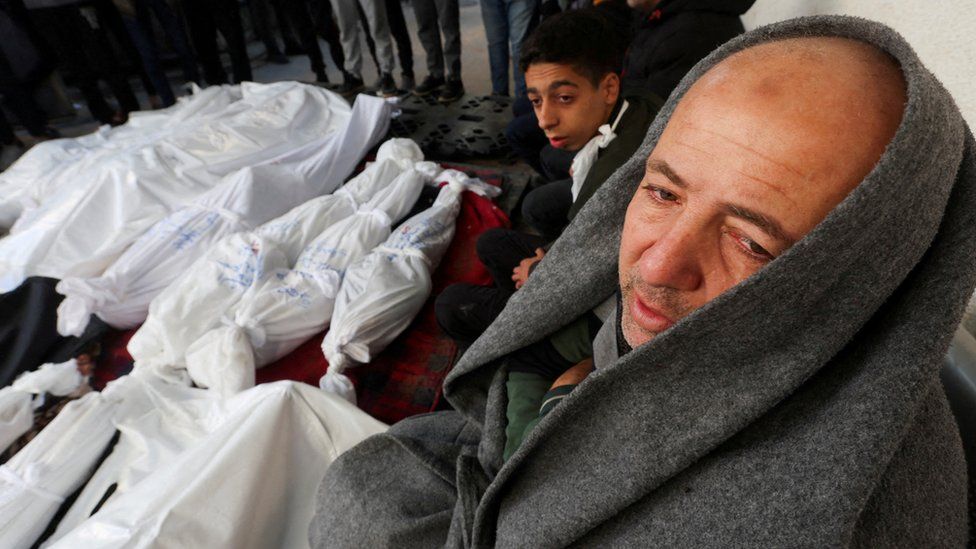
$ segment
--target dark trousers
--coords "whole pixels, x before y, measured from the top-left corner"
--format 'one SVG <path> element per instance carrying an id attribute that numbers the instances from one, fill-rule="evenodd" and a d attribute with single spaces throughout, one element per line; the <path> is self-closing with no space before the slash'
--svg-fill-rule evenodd
<path id="1" fill-rule="evenodd" d="M 331 3 L 329 0 L 313 0 L 313 16 L 318 36 L 328 43 L 331 57 L 339 70 L 345 73 L 345 59 L 340 38 L 340 32 L 333 15 Z"/>
<path id="2" fill-rule="evenodd" d="M 255 32 L 264 45 L 266 52 L 269 56 L 281 55 L 283 51 L 279 47 L 275 37 L 271 10 L 267 0 L 248 0 L 248 6 L 251 22 Z M 280 26 L 282 21 L 278 21 Z"/>
<path id="3" fill-rule="evenodd" d="M 387 9 L 387 20 L 393 40 L 396 45 L 396 50 L 402 73 L 413 77 L 413 64 L 412 47 L 402 8 L 398 0 L 385 0 L 385 5 Z M 356 4 L 362 28 L 367 30 L 365 37 L 370 54 L 379 73 L 383 72 L 376 52 L 375 43 L 369 31 L 370 27 L 365 13 L 357 2 Z"/>
<path id="4" fill-rule="evenodd" d="M 393 40 L 396 46 L 397 55 L 400 65 L 403 74 L 413 76 L 413 61 L 412 46 L 409 32 L 407 27 L 400 0 L 385 0 L 387 12 L 387 18 Z"/>
<path id="5" fill-rule="evenodd" d="M 82 93 L 92 115 L 103 124 L 113 120 L 115 110 L 109 106 L 99 86 L 99 80 L 106 81 L 118 101 L 119 109 L 125 113 L 139 110 L 138 102 L 125 75 L 121 70 L 104 29 L 95 17 L 96 12 L 91 4 L 72 5 L 32 10 L 31 15 L 37 27 L 46 30 L 45 37 L 49 39 L 61 66 L 68 71 L 76 85 Z M 82 9 L 87 10 L 83 16 Z"/>
<path id="6" fill-rule="evenodd" d="M 302 49 L 309 58 L 311 68 L 321 80 L 325 78 L 325 66 L 312 18 L 305 0 L 281 0 L 287 19 L 296 32 Z M 329 43 L 331 49 L 334 43 Z M 339 47 L 338 42 L 334 44 Z"/>
<path id="7" fill-rule="evenodd" d="M 572 179 L 567 179 L 545 184 L 529 192 L 523 200 L 522 211 L 523 219 L 549 242 L 556 240 L 569 223 L 568 214 L 573 203 L 571 190 L 572 186 Z"/>
<path id="8" fill-rule="evenodd" d="M 192 42 L 204 71 L 204 77 L 207 83 L 211 85 L 227 83 L 227 75 L 221 62 L 217 45 L 217 32 L 219 31 L 227 45 L 230 55 L 235 83 L 252 80 L 251 66 L 247 53 L 238 3 L 234 0 L 183 0 L 183 7 L 186 17 Z"/>
<path id="9" fill-rule="evenodd" d="M 494 282 L 493 286 L 482 286 L 467 284 L 455 284 L 447 287 L 435 300 L 435 310 L 436 318 L 442 330 L 454 339 L 464 344 L 469 344 L 482 334 L 504 308 L 508 300 L 516 290 L 511 278 L 515 267 L 524 259 L 535 255 L 535 249 L 544 246 L 547 242 L 543 237 L 529 235 L 506 229 L 492 229 L 482 234 L 476 244 L 477 255 L 489 271 Z"/>
<path id="10" fill-rule="evenodd" d="M 459 25 L 459 7 L 458 0 L 412 0 L 418 27 L 418 33 L 423 47 L 427 54 L 427 62 L 428 74 L 435 77 L 446 77 L 457 79 L 461 79 L 461 45 Z M 444 42 L 442 47 L 441 41 L 442 33 Z"/>
<path id="11" fill-rule="evenodd" d="M 179 56 L 183 73 L 183 77 L 186 82 L 200 82 L 200 76 L 195 57 L 188 41 L 187 32 L 182 19 L 165 0 L 135 0 L 134 4 L 137 11 L 137 16 L 143 28 L 151 31 L 153 16 L 157 20 L 172 48 Z M 148 36 L 152 36 L 150 31 Z"/>
<path id="12" fill-rule="evenodd" d="M 140 56 L 143 68 L 155 92 L 159 97 L 164 107 L 168 107 L 175 103 L 175 96 L 159 60 L 158 48 L 148 31 L 143 25 L 138 18 L 123 15 L 122 20 L 130 39 Z"/>

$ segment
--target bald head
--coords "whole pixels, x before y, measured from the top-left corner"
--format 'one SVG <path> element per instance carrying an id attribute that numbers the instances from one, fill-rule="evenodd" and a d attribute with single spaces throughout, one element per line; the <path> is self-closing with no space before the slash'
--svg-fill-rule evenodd
<path id="1" fill-rule="evenodd" d="M 716 126 L 725 123 L 739 129 L 729 136 L 762 152 L 764 156 L 781 158 L 783 169 L 797 173 L 807 184 L 831 187 L 828 197 L 834 205 L 865 177 L 877 162 L 899 126 L 906 99 L 904 79 L 900 69 L 892 58 L 870 45 L 850 39 L 823 37 L 784 40 L 756 46 L 731 56 L 711 69 L 693 85 L 680 104 L 669 126 L 701 125 Z"/>
<path id="2" fill-rule="evenodd" d="M 806 235 L 874 168 L 898 128 L 906 100 L 904 78 L 893 59 L 868 44 L 841 38 L 803 38 L 773 42 L 749 48 L 722 61 L 691 86 L 676 108 L 649 159 L 645 176 L 629 207 L 622 234 L 619 265 L 623 298 L 622 330 L 630 345 L 642 344 L 680 318 L 752 275 Z"/>

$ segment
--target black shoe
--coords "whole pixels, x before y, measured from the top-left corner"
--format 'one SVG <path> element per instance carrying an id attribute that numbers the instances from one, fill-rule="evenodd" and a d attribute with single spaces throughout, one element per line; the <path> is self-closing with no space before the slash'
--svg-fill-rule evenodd
<path id="1" fill-rule="evenodd" d="M 440 89 L 445 83 L 443 77 L 436 77 L 431 75 L 427 75 L 418 87 L 417 85 L 413 90 L 413 94 L 419 97 L 423 97 L 431 94 Z"/>
<path id="2" fill-rule="evenodd" d="M 412 72 L 404 72 L 401 76 L 401 88 L 408 91 L 413 90 L 416 86 L 414 75 Z"/>
<path id="3" fill-rule="evenodd" d="M 439 103 L 449 103 L 459 99 L 464 95 L 465 91 L 462 83 L 460 79 L 449 79 L 442 89 L 440 94 L 437 99 Z"/>
<path id="4" fill-rule="evenodd" d="M 336 92 L 343 95 L 350 95 L 362 91 L 364 88 L 364 84 L 362 79 L 349 73 L 344 73 L 343 83 L 335 88 Z"/>
<path id="5" fill-rule="evenodd" d="M 397 89 L 392 75 L 388 73 L 382 74 L 378 83 L 378 89 L 379 87 L 378 95 L 382 97 L 392 97 L 397 95 Z"/>
<path id="6" fill-rule="evenodd" d="M 267 61 L 271 63 L 280 65 L 287 64 L 290 62 L 287 56 L 286 56 L 280 52 L 275 52 L 273 53 L 267 53 L 266 56 Z"/>

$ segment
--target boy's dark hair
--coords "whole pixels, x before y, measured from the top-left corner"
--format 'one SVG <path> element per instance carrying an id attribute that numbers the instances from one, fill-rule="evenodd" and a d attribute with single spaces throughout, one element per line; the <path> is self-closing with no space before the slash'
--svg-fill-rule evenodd
<path id="1" fill-rule="evenodd" d="M 596 7 L 563 12 L 545 19 L 523 44 L 519 61 L 519 66 L 523 73 L 534 63 L 551 63 L 571 65 L 575 71 L 587 77 L 596 87 L 607 73 L 620 74 L 627 45 L 625 41 L 629 29 L 616 29 Z"/>

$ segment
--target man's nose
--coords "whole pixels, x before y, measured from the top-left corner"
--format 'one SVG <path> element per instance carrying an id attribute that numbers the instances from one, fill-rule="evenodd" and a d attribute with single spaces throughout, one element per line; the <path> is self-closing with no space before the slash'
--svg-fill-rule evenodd
<path id="1" fill-rule="evenodd" d="M 693 291 L 699 288 L 703 281 L 702 259 L 705 251 L 701 231 L 690 225 L 675 224 L 643 252 L 639 261 L 639 274 L 644 283 L 652 286 L 665 287 L 683 291 Z"/>
<path id="2" fill-rule="evenodd" d="M 558 117 L 547 101 L 543 101 L 537 112 L 538 124 L 541 129 L 548 130 L 558 125 Z"/>

